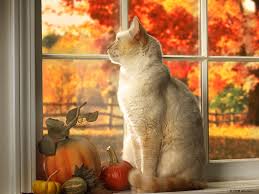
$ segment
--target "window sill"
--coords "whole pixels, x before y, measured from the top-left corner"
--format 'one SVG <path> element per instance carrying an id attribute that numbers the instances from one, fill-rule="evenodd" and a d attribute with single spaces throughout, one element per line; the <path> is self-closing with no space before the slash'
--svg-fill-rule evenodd
<path id="1" fill-rule="evenodd" d="M 211 182 L 208 184 L 208 188 L 203 190 L 186 191 L 178 192 L 170 192 L 160 193 L 163 194 L 225 194 L 229 193 L 234 194 L 241 194 L 239 193 L 246 194 L 258 194 L 259 192 L 259 180 L 249 180 L 247 181 L 236 181 L 216 182 Z M 117 193 L 115 194 L 131 194 L 131 192 L 129 191 L 126 191 Z"/>

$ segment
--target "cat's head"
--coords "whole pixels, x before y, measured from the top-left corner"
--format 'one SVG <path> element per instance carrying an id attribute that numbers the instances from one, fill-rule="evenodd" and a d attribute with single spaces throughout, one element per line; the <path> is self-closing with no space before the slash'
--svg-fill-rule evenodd
<path id="1" fill-rule="evenodd" d="M 136 16 L 135 16 L 131 24 L 129 29 L 125 31 L 118 32 L 116 36 L 116 40 L 109 46 L 107 52 L 109 56 L 109 57 L 113 63 L 121 64 L 128 59 L 140 54 L 141 50 L 148 44 L 149 36 L 141 24 Z"/>

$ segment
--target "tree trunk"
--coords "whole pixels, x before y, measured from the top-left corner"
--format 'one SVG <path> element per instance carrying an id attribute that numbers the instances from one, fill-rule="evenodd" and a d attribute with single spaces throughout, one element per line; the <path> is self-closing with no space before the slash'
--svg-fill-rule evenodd
<path id="1" fill-rule="evenodd" d="M 254 90 L 250 91 L 249 95 L 248 110 L 248 119 L 247 117 L 249 124 L 253 124 L 259 126 L 259 84 L 257 84 Z M 257 70 L 258 71 L 259 73 L 259 70 Z"/>

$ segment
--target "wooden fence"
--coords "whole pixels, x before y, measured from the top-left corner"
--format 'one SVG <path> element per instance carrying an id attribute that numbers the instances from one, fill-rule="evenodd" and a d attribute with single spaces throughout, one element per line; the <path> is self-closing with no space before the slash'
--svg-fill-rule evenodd
<path id="1" fill-rule="evenodd" d="M 98 123 L 98 119 L 97 122 L 98 124 L 93 123 L 76 126 L 76 128 L 93 128 L 97 129 L 99 128 L 103 128 L 114 129 L 112 128 L 122 129 L 123 125 L 123 118 L 121 114 L 115 113 L 115 109 L 119 110 L 119 105 L 112 99 L 111 99 L 106 103 L 102 105 L 106 107 L 106 111 L 99 111 L 99 117 L 106 117 L 107 123 Z M 212 113 L 209 113 L 209 122 L 210 124 L 214 124 L 217 126 L 224 124 L 242 124 L 246 122 L 247 112 L 241 113 L 221 113 L 216 112 Z M 43 119 L 49 118 L 50 117 L 55 118 L 64 117 L 66 116 L 66 112 L 77 105 L 76 103 L 43 103 Z M 98 105 L 96 104 L 87 104 L 88 107 L 97 107 L 97 111 L 98 109 Z M 122 124 L 116 124 L 114 123 L 114 119 L 120 120 Z"/>
<path id="2" fill-rule="evenodd" d="M 231 125 L 238 124 L 243 124 L 247 122 L 247 112 L 239 113 L 220 113 L 216 112 L 214 113 L 209 113 L 209 123 L 214 124 L 217 126 L 225 124 Z"/>
<path id="3" fill-rule="evenodd" d="M 107 103 L 105 103 L 101 105 L 106 107 L 106 111 L 99 111 L 99 118 L 107 118 L 101 120 L 105 120 L 109 121 L 105 123 L 105 122 L 101 123 L 97 121 L 93 123 L 80 124 L 74 127 L 75 128 L 93 128 L 95 129 L 102 128 L 114 129 L 112 128 L 122 129 L 123 127 L 123 116 L 119 114 L 114 112 L 115 108 L 119 109 L 119 105 L 112 100 L 111 100 Z M 53 118 L 58 118 L 65 117 L 67 111 L 79 105 L 75 103 L 43 103 L 43 120 L 44 120 L 50 117 Z M 96 109 L 98 110 L 98 104 L 88 104 L 85 106 L 92 107 L 97 107 Z M 121 121 L 121 124 L 118 124 L 114 123 L 114 119 Z M 46 129 L 46 127 L 43 128 Z M 104 108 L 99 108 L 102 109 Z"/>

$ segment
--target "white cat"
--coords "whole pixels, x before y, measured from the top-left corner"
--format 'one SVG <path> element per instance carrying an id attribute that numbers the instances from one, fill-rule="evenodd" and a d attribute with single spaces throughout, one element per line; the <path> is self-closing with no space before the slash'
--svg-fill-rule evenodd
<path id="1" fill-rule="evenodd" d="M 158 192 L 182 190 L 199 189 L 204 187 L 204 178 L 205 156 L 203 133 L 202 120 L 198 104 L 192 94 L 182 82 L 175 78 L 171 78 L 167 68 L 162 62 L 162 53 L 160 43 L 153 37 L 148 35 L 140 23 L 137 17 L 134 18 L 129 29 L 118 33 L 115 42 L 109 47 L 107 51 L 112 62 L 120 65 L 120 72 L 118 94 L 118 99 L 120 108 L 123 113 L 125 125 L 123 152 L 123 159 L 132 164 L 136 169 L 130 173 L 129 180 L 132 188 L 138 192 Z"/>

